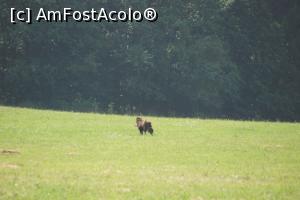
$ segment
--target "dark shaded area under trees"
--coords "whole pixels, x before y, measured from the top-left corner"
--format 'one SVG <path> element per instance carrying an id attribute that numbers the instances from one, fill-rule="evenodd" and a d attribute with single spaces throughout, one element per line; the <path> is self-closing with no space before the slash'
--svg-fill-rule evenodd
<path id="1" fill-rule="evenodd" d="M 83 111 L 126 113 L 138 113 L 160 115 L 214 117 L 224 117 L 241 119 L 300 120 L 300 2 L 296 0 L 191 0 L 187 1 L 179 0 L 127 0 L 117 1 L 97 0 L 75 1 L 49 0 L 14 1 L 0 0 L 0 104 Z M 78 10 L 104 7 L 110 10 L 118 10 L 130 8 L 141 10 L 153 6 L 159 13 L 158 22 L 124 23 L 83 23 L 70 22 L 66 23 L 56 23 L 10 24 L 10 7 L 23 8 L 61 10 L 66 6 Z"/>

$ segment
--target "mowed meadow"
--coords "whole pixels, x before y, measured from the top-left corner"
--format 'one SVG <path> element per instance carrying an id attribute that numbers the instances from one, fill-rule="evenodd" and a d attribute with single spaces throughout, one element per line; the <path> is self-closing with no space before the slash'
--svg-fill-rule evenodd
<path id="1" fill-rule="evenodd" d="M 141 136 L 135 126 L 135 116 L 124 116 L 53 111 L 6 107 L 2 106 L 0 110 L 0 199 L 106 199 L 193 199 L 197 200 L 214 199 L 300 199 L 300 123 L 258 122 L 221 120 L 145 117 L 153 122 L 154 136 Z"/>

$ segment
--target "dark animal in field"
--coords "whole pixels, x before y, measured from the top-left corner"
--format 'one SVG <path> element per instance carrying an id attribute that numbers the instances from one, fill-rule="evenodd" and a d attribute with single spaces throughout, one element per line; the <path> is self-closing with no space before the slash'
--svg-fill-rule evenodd
<path id="1" fill-rule="evenodd" d="M 5 150 L 5 149 L 0 152 L 3 154 L 20 154 L 20 152 L 16 150 Z"/>
<path id="2" fill-rule="evenodd" d="M 141 135 L 146 134 L 148 131 L 152 136 L 154 131 L 154 129 L 153 131 L 152 124 L 150 121 L 144 120 L 140 117 L 137 117 L 136 120 L 136 126 L 137 126 L 139 130 Z"/>

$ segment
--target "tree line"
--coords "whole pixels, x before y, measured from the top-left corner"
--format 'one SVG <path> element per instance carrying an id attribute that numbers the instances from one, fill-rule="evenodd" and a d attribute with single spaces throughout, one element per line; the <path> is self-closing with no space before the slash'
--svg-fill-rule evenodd
<path id="1" fill-rule="evenodd" d="M 76 1 L 56 0 L 35 0 L 27 1 L 23 0 L 13 1 L 0 0 L 1 9 L 0 16 L 0 104 L 69 110 L 133 114 L 136 113 L 173 116 L 212 117 L 244 119 L 260 119 L 298 121 L 300 116 L 300 2 L 296 0 L 263 0 L 187 0 L 121 0 L 117 1 L 97 0 Z M 155 8 L 158 13 L 158 20 L 154 22 L 102 23 L 79 23 L 75 22 L 19 24 L 9 23 L 11 7 L 22 9 L 26 8 L 59 10 L 69 7 L 79 10 L 104 7 L 110 10 L 119 10 L 131 8 L 142 10 L 149 7 Z"/>

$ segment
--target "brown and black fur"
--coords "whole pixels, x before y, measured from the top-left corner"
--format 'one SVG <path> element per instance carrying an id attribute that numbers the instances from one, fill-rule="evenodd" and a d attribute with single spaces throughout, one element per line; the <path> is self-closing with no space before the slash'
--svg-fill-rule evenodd
<path id="1" fill-rule="evenodd" d="M 146 134 L 148 131 L 152 136 L 154 131 L 154 129 L 153 131 L 152 124 L 150 121 L 143 120 L 141 117 L 137 117 L 136 120 L 136 126 L 137 126 L 139 130 L 141 135 Z"/>

